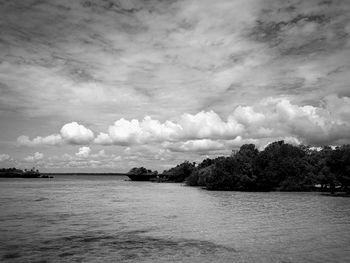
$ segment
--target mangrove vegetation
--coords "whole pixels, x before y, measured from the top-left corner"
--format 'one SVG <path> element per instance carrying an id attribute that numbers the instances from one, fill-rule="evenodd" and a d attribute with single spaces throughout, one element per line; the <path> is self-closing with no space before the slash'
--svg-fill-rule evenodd
<path id="1" fill-rule="evenodd" d="M 239 150 L 230 156 L 223 156 L 212 159 L 208 158 L 198 164 L 186 161 L 158 175 L 154 172 L 154 177 L 156 181 L 176 182 L 184 182 L 190 186 L 200 186 L 209 190 L 259 191 L 310 191 L 314 190 L 327 191 L 332 193 L 341 191 L 349 193 L 350 189 L 350 145 L 346 145 L 335 147 L 326 146 L 321 148 L 291 145 L 282 141 L 278 141 L 270 144 L 263 150 L 259 151 L 254 144 L 246 144 L 241 146 Z"/>

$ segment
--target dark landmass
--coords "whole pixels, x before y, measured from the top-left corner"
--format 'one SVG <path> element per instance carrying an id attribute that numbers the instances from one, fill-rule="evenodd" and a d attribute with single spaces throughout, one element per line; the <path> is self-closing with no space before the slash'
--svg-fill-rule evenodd
<path id="1" fill-rule="evenodd" d="M 345 145 L 337 147 L 325 146 L 321 148 L 317 148 L 303 145 L 297 146 L 288 144 L 283 141 L 270 143 L 263 151 L 259 151 L 254 144 L 246 144 L 241 146 L 240 150 L 227 157 L 223 156 L 212 159 L 207 158 L 199 164 L 193 163 L 186 161 L 150 179 L 151 181 L 160 182 L 184 182 L 190 186 L 199 186 L 209 190 L 257 191 L 314 191 L 329 192 L 334 195 L 337 192 L 342 192 L 346 195 L 350 195 L 350 145 Z M 134 167 L 132 170 L 139 169 Z"/>
<path id="2" fill-rule="evenodd" d="M 40 170 L 35 170 L 35 168 L 28 170 L 25 169 L 24 171 L 20 169 L 14 168 L 1 168 L 0 171 L 0 178 L 51 178 L 53 177 L 48 175 L 42 174 L 38 171 Z"/>
<path id="3" fill-rule="evenodd" d="M 127 176 L 127 173 L 63 173 L 57 172 L 59 173 L 43 173 L 43 175 L 49 175 L 47 176 L 58 175 L 63 175 L 80 176 L 94 176 L 98 175 L 99 176 Z"/>
<path id="4" fill-rule="evenodd" d="M 148 181 L 153 178 L 155 178 L 158 176 L 158 172 L 156 171 L 152 172 L 151 170 L 147 170 L 147 169 L 143 167 L 138 168 L 134 167 L 136 168 L 132 168 L 127 174 L 128 177 L 133 181 Z"/>

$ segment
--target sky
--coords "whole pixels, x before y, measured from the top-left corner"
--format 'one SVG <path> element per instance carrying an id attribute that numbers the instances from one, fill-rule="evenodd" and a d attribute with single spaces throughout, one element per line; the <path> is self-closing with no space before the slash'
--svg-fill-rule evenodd
<path id="1" fill-rule="evenodd" d="M 137 165 L 162 171 L 186 160 L 198 162 L 206 158 L 227 155 L 245 143 L 253 143 L 260 149 L 279 139 L 295 145 L 301 144 L 317 146 L 350 144 L 350 0 L 310 0 L 306 1 L 246 0 L 71 0 L 0 0 L 0 167 L 36 168 L 46 172 L 125 172 Z"/>

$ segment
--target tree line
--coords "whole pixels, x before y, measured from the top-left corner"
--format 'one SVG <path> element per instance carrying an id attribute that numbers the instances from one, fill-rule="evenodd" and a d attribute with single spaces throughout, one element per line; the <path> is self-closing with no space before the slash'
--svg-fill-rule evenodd
<path id="1" fill-rule="evenodd" d="M 280 141 L 269 144 L 264 150 L 259 151 L 254 144 L 245 144 L 240 147 L 239 151 L 227 157 L 223 156 L 213 159 L 207 158 L 197 165 L 193 163 L 186 161 L 158 175 L 159 180 L 163 181 L 184 182 L 190 186 L 200 186 L 210 190 L 260 191 L 271 191 L 275 190 L 284 191 L 309 191 L 317 189 L 334 193 L 336 191 L 344 191 L 349 193 L 350 177 L 350 145 L 346 145 L 335 147 L 325 146 L 321 148 L 317 148 L 305 146 L 296 146 Z"/>
<path id="2" fill-rule="evenodd" d="M 12 168 L 0 168 L 0 177 L 11 178 L 48 178 L 48 176 L 44 176 L 40 174 L 39 170 L 35 169 L 34 167 L 31 169 L 30 170 L 24 169 L 24 171 L 20 169 L 14 167 Z"/>

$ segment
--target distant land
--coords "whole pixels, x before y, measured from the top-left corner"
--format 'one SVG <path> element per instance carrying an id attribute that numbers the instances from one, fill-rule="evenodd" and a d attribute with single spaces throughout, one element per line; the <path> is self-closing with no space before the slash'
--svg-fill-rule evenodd
<path id="1" fill-rule="evenodd" d="M 72 173 L 68 172 L 62 173 L 59 172 L 55 173 L 43 173 L 41 174 L 50 176 L 55 175 L 64 175 L 81 176 L 94 176 L 99 175 L 104 176 L 106 175 L 111 176 L 127 176 L 127 174 L 125 173 L 84 173 L 78 172 L 80 173 L 70 172 Z"/>

